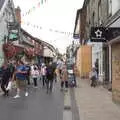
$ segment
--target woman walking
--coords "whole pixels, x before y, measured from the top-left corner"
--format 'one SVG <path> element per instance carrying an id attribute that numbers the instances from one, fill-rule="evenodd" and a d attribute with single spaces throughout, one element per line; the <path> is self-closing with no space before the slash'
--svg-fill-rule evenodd
<path id="1" fill-rule="evenodd" d="M 33 70 L 31 71 L 31 75 L 33 79 L 35 89 L 36 87 L 37 89 L 38 83 L 37 85 L 37 80 L 39 76 L 39 72 L 38 68 L 34 66 Z"/>
<path id="2" fill-rule="evenodd" d="M 65 88 L 66 92 L 68 87 L 68 83 L 67 70 L 65 63 L 62 68 L 61 75 L 61 90 L 62 92 L 65 86 Z"/>
<path id="3" fill-rule="evenodd" d="M 41 67 L 41 69 L 42 81 L 42 82 L 44 88 L 46 81 L 46 65 L 43 63 Z"/>
<path id="4" fill-rule="evenodd" d="M 92 68 L 92 71 L 90 73 L 91 87 L 96 87 L 97 81 L 96 82 L 97 78 L 97 73 L 95 68 Z"/>

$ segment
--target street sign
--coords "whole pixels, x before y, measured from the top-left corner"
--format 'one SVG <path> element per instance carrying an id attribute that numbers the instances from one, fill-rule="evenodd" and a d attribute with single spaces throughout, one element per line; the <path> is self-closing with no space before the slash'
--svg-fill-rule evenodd
<path id="1" fill-rule="evenodd" d="M 90 36 L 91 42 L 106 42 L 105 32 L 105 28 L 103 27 L 91 27 L 91 35 Z"/>
<path id="2" fill-rule="evenodd" d="M 73 34 L 73 38 L 75 39 L 79 39 L 80 38 L 79 34 Z"/>

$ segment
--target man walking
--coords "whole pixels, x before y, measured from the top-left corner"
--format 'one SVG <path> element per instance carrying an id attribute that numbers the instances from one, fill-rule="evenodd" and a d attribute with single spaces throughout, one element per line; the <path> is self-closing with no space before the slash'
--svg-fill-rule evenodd
<path id="1" fill-rule="evenodd" d="M 5 63 L 2 68 L 2 75 L 1 84 L 1 88 L 4 93 L 3 95 L 6 96 L 8 96 L 8 90 L 6 90 L 6 88 L 8 84 L 10 78 L 11 72 L 10 74 L 10 70 L 7 63 Z"/>
<path id="2" fill-rule="evenodd" d="M 17 88 L 17 92 L 16 96 L 13 97 L 15 98 L 19 98 L 20 96 L 20 91 L 23 89 L 25 92 L 25 96 L 29 96 L 28 95 L 26 84 L 26 75 L 27 71 L 25 66 L 23 62 L 22 61 L 18 61 L 17 64 L 16 70 L 15 70 L 16 84 Z"/>
<path id="3" fill-rule="evenodd" d="M 52 62 L 50 62 L 46 69 L 46 74 L 47 80 L 46 85 L 47 83 L 47 93 L 50 92 L 52 92 L 53 85 L 54 75 L 55 70 L 52 64 Z"/>

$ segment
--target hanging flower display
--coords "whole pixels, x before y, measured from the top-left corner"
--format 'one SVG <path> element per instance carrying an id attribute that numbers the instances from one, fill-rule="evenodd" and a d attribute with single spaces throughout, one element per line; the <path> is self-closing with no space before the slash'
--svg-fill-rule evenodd
<path id="1" fill-rule="evenodd" d="M 3 48 L 4 54 L 7 59 L 13 58 L 16 54 L 16 51 L 14 45 L 11 43 L 5 43 L 4 45 L 3 43 Z"/>
<path id="2" fill-rule="evenodd" d="M 18 59 L 21 59 L 24 55 L 24 49 L 18 46 L 15 46 L 16 55 L 14 56 Z"/>
<path id="3" fill-rule="evenodd" d="M 34 57 L 34 53 L 33 48 L 25 48 L 24 51 L 25 55 L 29 58 L 33 58 Z"/>

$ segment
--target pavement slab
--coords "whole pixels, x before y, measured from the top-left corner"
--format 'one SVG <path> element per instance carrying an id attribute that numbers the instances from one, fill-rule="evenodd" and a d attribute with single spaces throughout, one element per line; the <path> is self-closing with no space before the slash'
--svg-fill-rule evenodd
<path id="1" fill-rule="evenodd" d="M 75 88 L 75 96 L 77 104 L 79 111 L 80 120 L 120 120 L 120 105 L 115 104 L 112 100 L 112 93 L 110 92 L 106 89 L 101 86 L 97 86 L 96 88 L 90 87 L 90 83 L 88 79 L 83 79 L 77 78 L 78 84 L 78 86 L 79 87 Z"/>

